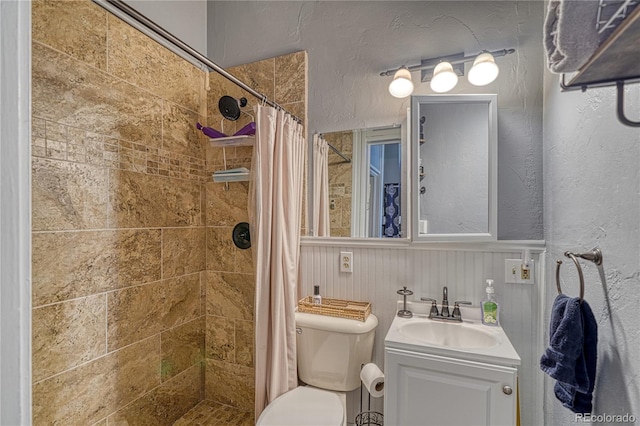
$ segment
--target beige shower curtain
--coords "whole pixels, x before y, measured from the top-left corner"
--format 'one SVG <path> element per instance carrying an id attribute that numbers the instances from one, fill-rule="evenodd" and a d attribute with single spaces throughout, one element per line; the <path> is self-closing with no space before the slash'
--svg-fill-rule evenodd
<path id="1" fill-rule="evenodd" d="M 330 237 L 329 199 L 328 166 L 329 147 L 327 142 L 321 135 L 315 134 L 313 141 L 313 171 L 314 175 L 313 186 L 313 213 L 312 211 L 313 236 Z"/>
<path id="2" fill-rule="evenodd" d="M 296 305 L 300 250 L 300 240 L 305 143 L 301 124 L 294 121 L 291 115 L 268 106 L 259 105 L 254 108 L 256 119 L 256 143 L 253 151 L 250 196 L 250 210 L 251 234 L 256 283 L 255 328 L 255 353 L 256 419 L 268 403 L 297 385 L 295 316 L 294 311 Z"/>

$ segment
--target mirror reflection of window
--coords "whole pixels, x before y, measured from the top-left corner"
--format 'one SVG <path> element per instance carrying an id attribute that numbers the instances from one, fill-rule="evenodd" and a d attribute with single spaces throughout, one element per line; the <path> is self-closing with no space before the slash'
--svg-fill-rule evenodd
<path id="1" fill-rule="evenodd" d="M 402 180 L 402 144 L 407 142 L 401 136 L 406 133 L 406 126 L 395 124 L 388 126 L 341 131 L 322 134 L 323 138 L 351 161 L 347 161 L 332 150 L 329 151 L 328 160 L 329 212 L 330 237 L 381 238 L 391 238 L 406 237 L 406 233 L 403 229 L 401 212 L 403 207 L 401 202 Z"/>
<path id="2" fill-rule="evenodd" d="M 353 145 L 354 149 L 352 216 L 352 236 L 357 235 L 376 238 L 396 238 L 402 236 L 401 219 L 400 185 L 401 179 L 401 130 L 399 126 L 389 126 L 391 127 L 371 128 L 354 131 Z"/>
<path id="3" fill-rule="evenodd" d="M 365 204 L 367 223 L 367 237 L 384 238 L 393 238 L 401 236 L 400 165 L 401 160 L 399 139 L 382 142 L 372 142 L 368 144 L 369 172 L 369 183 L 367 191 L 367 200 Z"/>

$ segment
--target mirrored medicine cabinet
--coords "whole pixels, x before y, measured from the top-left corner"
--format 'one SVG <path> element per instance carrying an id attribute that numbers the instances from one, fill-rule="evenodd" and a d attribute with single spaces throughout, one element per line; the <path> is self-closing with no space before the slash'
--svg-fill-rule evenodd
<path id="1" fill-rule="evenodd" d="M 325 140 L 343 154 L 343 158 L 331 150 L 328 161 L 330 237 L 366 239 L 372 243 L 386 241 L 430 241 L 496 241 L 497 218 L 497 95 L 429 95 L 424 96 L 412 96 L 407 120 L 401 124 L 324 133 Z"/>
<path id="2" fill-rule="evenodd" d="M 417 241 L 496 241 L 497 221 L 497 95 L 433 95 L 429 96 L 413 96 L 411 102 L 412 142 L 412 185 L 410 190 L 412 205 L 412 240 Z"/>

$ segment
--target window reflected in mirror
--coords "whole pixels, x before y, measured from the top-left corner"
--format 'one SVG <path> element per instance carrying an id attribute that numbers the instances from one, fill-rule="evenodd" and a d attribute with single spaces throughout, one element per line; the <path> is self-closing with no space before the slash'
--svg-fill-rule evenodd
<path id="1" fill-rule="evenodd" d="M 321 134 L 325 141 L 336 150 L 329 149 L 327 167 L 329 204 L 330 237 L 389 238 L 407 237 L 402 222 L 402 211 L 406 206 L 402 206 L 402 141 L 400 124 L 383 127 L 351 130 Z"/>

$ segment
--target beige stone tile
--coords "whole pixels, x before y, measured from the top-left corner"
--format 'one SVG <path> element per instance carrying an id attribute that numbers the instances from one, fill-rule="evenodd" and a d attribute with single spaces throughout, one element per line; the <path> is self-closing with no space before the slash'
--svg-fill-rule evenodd
<path id="1" fill-rule="evenodd" d="M 306 52 L 302 51 L 291 54 L 280 56 L 275 58 L 275 101 L 281 104 L 304 101 L 305 97 L 307 68 L 307 57 Z"/>
<path id="2" fill-rule="evenodd" d="M 203 123 L 204 117 L 194 112 L 190 111 L 173 103 L 164 101 L 163 106 L 163 119 L 162 123 L 163 135 L 163 149 L 183 155 L 199 158 L 204 158 L 204 149 L 208 139 L 196 126 L 197 121 Z"/>
<path id="3" fill-rule="evenodd" d="M 196 318 L 201 314 L 199 273 L 134 287 L 109 293 L 107 302 L 108 310 L 108 350 L 113 350 L 158 333 Z"/>
<path id="4" fill-rule="evenodd" d="M 162 379 L 164 381 L 182 372 L 193 365 L 203 365 L 204 361 L 205 337 L 205 316 L 203 315 L 195 320 L 185 323 L 162 333 L 161 337 L 162 343 Z"/>
<path id="5" fill-rule="evenodd" d="M 283 103 L 282 105 L 284 109 L 295 116 L 301 120 L 301 124 L 306 128 L 306 103 L 303 101 L 299 102 L 289 103 Z"/>
<path id="6" fill-rule="evenodd" d="M 235 247 L 232 241 L 232 231 L 233 227 L 207 227 L 207 270 L 231 272 L 235 270 Z"/>
<path id="7" fill-rule="evenodd" d="M 235 248 L 235 267 L 234 271 L 240 273 L 253 275 L 255 271 L 254 272 L 253 257 L 253 248 L 243 249 Z"/>
<path id="8" fill-rule="evenodd" d="M 108 175 L 106 169 L 80 164 L 41 158 L 32 158 L 32 226 L 34 231 L 53 230 L 104 228 L 106 224 L 107 182 Z"/>
<path id="9" fill-rule="evenodd" d="M 202 399 L 202 392 L 201 379 L 202 369 L 200 365 L 195 365 L 132 403 L 128 406 L 109 416 L 108 421 L 109 426 L 128 426 L 132 425 L 141 426 L 170 426 L 184 414 L 198 404 Z"/>
<path id="10" fill-rule="evenodd" d="M 164 329 L 171 328 L 196 318 L 204 314 L 201 310 L 201 298 L 199 273 L 163 281 L 166 285 L 165 296 L 165 313 L 162 317 L 161 323 Z"/>
<path id="11" fill-rule="evenodd" d="M 120 170 L 110 170 L 109 191 L 108 222 L 110 228 L 151 227 L 196 226 L 201 225 L 201 217 L 203 198 L 201 192 L 202 186 L 199 182 L 150 175 Z"/>
<path id="12" fill-rule="evenodd" d="M 252 321 L 253 319 L 255 291 L 254 276 L 248 274 L 226 273 L 208 271 L 207 287 L 206 291 L 207 303 L 207 315 L 213 315 L 225 317 L 229 319 L 240 319 Z"/>
<path id="13" fill-rule="evenodd" d="M 265 95 L 272 100 L 275 98 L 275 90 L 274 86 L 275 82 L 274 76 L 275 68 L 275 59 L 272 58 L 264 60 L 258 61 L 229 68 L 229 72 L 258 92 Z M 242 96 L 246 97 L 248 101 L 246 108 L 251 109 L 259 100 L 247 92 L 243 91 Z"/>
<path id="14" fill-rule="evenodd" d="M 32 367 L 33 381 L 36 382 L 50 376 L 96 358 L 106 353 L 106 307 L 105 302 L 106 296 L 102 294 L 34 309 L 32 315 Z"/>
<path id="15" fill-rule="evenodd" d="M 142 141 L 150 147 L 160 148 L 162 128 L 162 100 L 149 93 L 73 58 L 64 55 L 38 43 L 34 43 L 32 54 L 32 103 L 33 115 L 47 120 L 130 141 Z"/>
<path id="16" fill-rule="evenodd" d="M 235 345 L 236 363 L 249 367 L 254 367 L 254 326 L 253 321 L 235 320 Z"/>
<path id="17" fill-rule="evenodd" d="M 248 213 L 248 200 L 249 182 L 236 182 L 229 185 L 229 191 L 225 190 L 225 186 L 218 183 L 208 182 L 206 185 L 206 202 L 207 226 L 216 226 L 233 227 L 240 222 L 248 222 L 249 218 Z"/>
<path id="18" fill-rule="evenodd" d="M 206 327 L 207 331 L 206 338 L 206 358 L 235 363 L 235 333 L 234 320 L 211 315 L 206 315 Z"/>
<path id="19" fill-rule="evenodd" d="M 207 291 L 208 271 L 204 270 L 206 271 L 201 271 L 199 275 L 200 283 L 201 308 L 201 314 L 206 315 L 207 311 L 207 301 L 206 299 Z"/>
<path id="20" fill-rule="evenodd" d="M 116 17 L 109 16 L 108 72 L 132 84 L 145 89 L 162 98 L 169 100 L 190 110 L 197 113 L 203 112 L 201 108 L 203 103 L 202 92 L 205 82 L 205 72 L 194 66 Z"/>
<path id="21" fill-rule="evenodd" d="M 163 277 L 166 278 L 184 275 L 202 271 L 206 269 L 206 228 L 202 227 L 195 228 L 170 228 L 162 230 L 162 255 Z"/>
<path id="22" fill-rule="evenodd" d="M 254 409 L 254 394 L 255 390 L 254 377 L 254 369 L 243 366 L 210 359 L 207 359 L 207 365 L 205 387 L 205 399 L 211 400 L 235 407 L 245 411 L 249 411 Z"/>
<path id="23" fill-rule="evenodd" d="M 107 426 L 107 418 L 105 418 L 92 425 L 93 426 Z"/>
<path id="24" fill-rule="evenodd" d="M 31 128 L 32 134 L 32 138 L 42 139 L 46 138 L 46 120 L 36 117 L 32 117 Z"/>
<path id="25" fill-rule="evenodd" d="M 160 384 L 159 368 L 160 364 L 160 335 L 153 338 L 142 341 L 105 356 L 96 360 L 37 383 L 33 387 L 33 425 L 68 425 L 91 424 L 97 422 Z"/>
<path id="26" fill-rule="evenodd" d="M 61 232 L 49 233 L 34 233 L 32 237 L 32 256 L 33 302 L 34 306 L 90 295 L 122 287 L 160 280 L 161 271 L 160 259 L 161 255 L 161 230 L 119 230 L 114 231 Z"/>
<path id="27" fill-rule="evenodd" d="M 106 31 L 107 25 L 107 12 L 89 1 L 49 0 L 34 0 L 32 4 L 32 34 L 33 40 L 43 43 L 97 68 L 106 69 L 107 37 Z"/>

